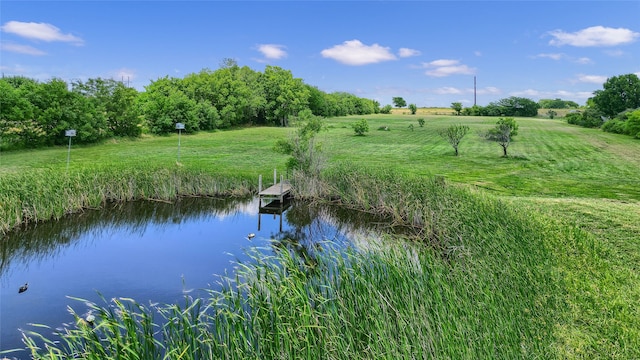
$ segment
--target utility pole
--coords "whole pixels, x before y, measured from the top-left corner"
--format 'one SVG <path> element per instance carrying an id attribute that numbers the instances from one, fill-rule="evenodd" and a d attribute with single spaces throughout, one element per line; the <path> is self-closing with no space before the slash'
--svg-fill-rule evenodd
<path id="1" fill-rule="evenodd" d="M 476 96 L 477 92 L 476 85 L 476 76 L 474 76 L 474 106 L 476 106 Z"/>

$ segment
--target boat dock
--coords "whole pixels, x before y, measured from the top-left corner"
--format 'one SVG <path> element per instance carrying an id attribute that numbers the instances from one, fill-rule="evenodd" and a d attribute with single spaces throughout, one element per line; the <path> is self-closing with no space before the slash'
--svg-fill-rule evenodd
<path id="1" fill-rule="evenodd" d="M 291 185 L 288 181 L 284 180 L 282 175 L 278 183 L 277 178 L 276 170 L 274 170 L 274 178 L 273 185 L 267 188 L 262 189 L 262 175 L 260 175 L 259 180 L 259 187 L 258 196 L 259 194 L 260 207 L 261 207 L 263 199 L 270 200 L 277 200 L 282 203 L 286 197 L 290 196 L 291 190 Z"/>

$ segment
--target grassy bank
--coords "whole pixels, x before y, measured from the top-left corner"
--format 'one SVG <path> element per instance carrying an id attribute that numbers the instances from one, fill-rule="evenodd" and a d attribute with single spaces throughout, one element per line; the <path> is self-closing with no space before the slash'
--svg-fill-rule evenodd
<path id="1" fill-rule="evenodd" d="M 159 358 L 163 353 L 183 354 L 182 358 L 320 358 L 365 359 L 391 357 L 501 359 L 554 357 L 555 328 L 563 318 L 560 303 L 562 293 L 547 238 L 555 235 L 539 218 L 531 219 L 512 210 L 502 202 L 471 191 L 429 180 L 417 182 L 413 178 L 348 166 L 350 175 L 345 175 L 346 168 L 339 166 L 326 173 L 325 181 L 346 205 L 384 214 L 399 224 L 411 225 L 414 230 L 410 243 L 398 243 L 393 238 L 376 246 L 365 241 L 358 246 L 359 250 L 342 254 L 337 252 L 317 253 L 315 265 L 309 266 L 285 250 L 274 260 L 255 254 L 256 263 L 243 265 L 237 277 L 221 279 L 228 285 L 226 291 L 211 294 L 211 298 L 179 307 L 144 308 L 125 299 L 95 309 L 97 327 L 91 328 L 83 323 L 66 334 L 69 347 L 64 353 L 92 354 L 88 358 L 112 358 L 129 350 L 146 358 Z M 164 316 L 167 324 L 161 329 L 152 325 L 153 314 Z M 49 354 L 41 358 L 55 358 L 59 347 L 49 343 Z M 155 339 L 153 333 L 162 334 L 162 339 Z"/>
<path id="2" fill-rule="evenodd" d="M 327 253 L 322 271 L 300 273 L 262 266 L 246 268 L 240 293 L 214 294 L 220 311 L 184 323 L 190 330 L 222 320 L 230 329 L 214 336 L 194 334 L 204 349 L 221 345 L 212 338 L 236 345 L 239 353 L 227 353 L 229 357 L 275 357 L 279 354 L 344 358 L 401 356 L 414 353 L 435 358 L 640 358 L 640 315 L 635 307 L 639 296 L 640 228 L 640 142 L 626 137 L 571 126 L 554 119 L 519 119 L 520 133 L 509 149 L 511 158 L 501 158 L 499 146 L 482 141 L 475 133 L 492 125 L 496 119 L 430 116 L 421 128 L 415 116 L 376 115 L 367 117 L 371 131 L 365 137 L 355 137 L 349 125 L 361 117 L 330 119 L 320 137 L 328 162 L 324 185 L 347 206 L 382 213 L 394 223 L 412 227 L 416 248 L 396 247 L 349 256 L 338 271 L 331 269 L 343 259 Z M 256 190 L 258 173 L 267 176 L 286 159 L 270 151 L 275 139 L 287 136 L 287 129 L 248 129 L 182 137 L 181 164 L 176 164 L 177 136 L 114 141 L 99 146 L 72 148 L 70 168 L 66 172 L 66 148 L 0 154 L 0 212 L 4 230 L 26 219 L 47 219 L 86 206 L 98 206 L 105 199 L 170 198 L 180 195 L 247 193 Z M 461 142 L 459 158 L 436 130 L 457 123 L 468 124 L 473 131 Z M 188 338 L 175 347 L 189 355 Z M 432 179 L 437 174 L 446 177 L 445 185 Z M 311 335 L 323 348 L 308 345 Z M 270 295 L 249 292 L 264 288 Z M 124 326 L 117 312 L 112 320 Z M 375 130 L 386 125 L 391 131 Z M 192 316 L 182 311 L 175 316 Z"/>

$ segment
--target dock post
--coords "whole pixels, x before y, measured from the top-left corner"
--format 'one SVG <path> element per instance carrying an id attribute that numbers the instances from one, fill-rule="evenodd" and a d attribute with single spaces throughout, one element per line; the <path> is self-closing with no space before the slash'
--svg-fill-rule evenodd
<path id="1" fill-rule="evenodd" d="M 258 193 L 259 201 L 259 209 L 261 206 L 261 194 L 260 194 L 262 191 L 262 176 L 260 173 L 259 178 L 259 189 Z"/>
<path id="2" fill-rule="evenodd" d="M 283 177 L 281 174 L 280 183 L 280 203 L 282 203 L 284 198 L 283 193 Z"/>

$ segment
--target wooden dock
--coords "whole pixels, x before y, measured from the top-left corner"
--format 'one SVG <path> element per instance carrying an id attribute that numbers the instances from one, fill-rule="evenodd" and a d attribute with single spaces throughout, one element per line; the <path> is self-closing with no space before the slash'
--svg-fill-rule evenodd
<path id="1" fill-rule="evenodd" d="M 262 187 L 262 175 L 260 175 L 259 180 L 259 192 L 258 192 L 260 203 L 260 207 L 262 203 L 262 199 L 272 200 L 276 199 L 282 203 L 286 197 L 290 195 L 292 188 L 289 182 L 284 180 L 282 175 L 279 182 L 277 182 L 277 177 L 275 169 L 274 171 L 274 178 L 273 185 L 263 190 Z"/>
<path id="2" fill-rule="evenodd" d="M 259 192 L 259 197 L 262 199 L 267 198 L 272 199 L 277 198 L 281 203 L 284 199 L 284 197 L 289 195 L 291 191 L 291 185 L 286 182 L 280 182 L 271 186 Z"/>

